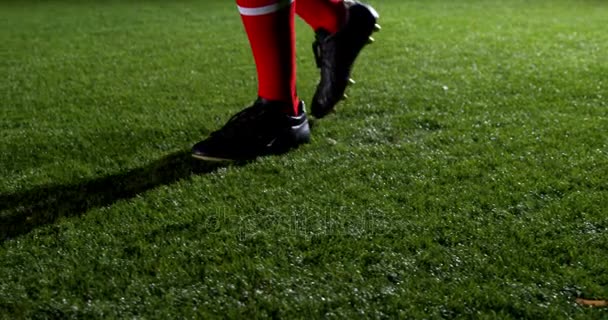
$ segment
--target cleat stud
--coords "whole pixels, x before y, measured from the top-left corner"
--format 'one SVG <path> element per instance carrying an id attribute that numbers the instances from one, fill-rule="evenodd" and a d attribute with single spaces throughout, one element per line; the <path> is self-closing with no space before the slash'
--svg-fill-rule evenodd
<path id="1" fill-rule="evenodd" d="M 348 80 L 350 85 L 352 85 L 356 84 L 356 81 L 351 78 L 349 78 L 349 80 Z"/>
<path id="2" fill-rule="evenodd" d="M 378 32 L 381 31 L 382 28 L 381 27 L 379 24 L 375 24 L 373 30 L 374 32 Z"/>
<path id="3" fill-rule="evenodd" d="M 369 44 L 373 44 L 375 41 L 375 39 L 374 38 L 370 36 L 368 39 L 367 43 Z"/>
<path id="4" fill-rule="evenodd" d="M 344 94 L 342 98 L 342 100 L 347 100 L 349 98 L 348 95 Z"/>

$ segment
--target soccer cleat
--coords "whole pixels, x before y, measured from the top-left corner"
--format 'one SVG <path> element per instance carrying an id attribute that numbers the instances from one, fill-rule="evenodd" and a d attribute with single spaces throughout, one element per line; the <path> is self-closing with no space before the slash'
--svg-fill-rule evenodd
<path id="1" fill-rule="evenodd" d="M 380 27 L 377 23 L 379 15 L 371 6 L 355 1 L 343 1 L 347 7 L 347 17 L 345 25 L 335 34 L 330 34 L 322 29 L 316 31 L 316 40 L 313 44 L 313 50 L 315 55 L 317 67 L 320 69 L 321 79 L 318 85 L 311 104 L 311 114 L 317 118 L 322 118 L 333 110 L 335 106 L 344 96 L 345 91 L 350 82 L 350 74 L 353 63 L 364 46 L 374 41 L 371 35 L 374 31 L 379 31 Z"/>
<path id="2" fill-rule="evenodd" d="M 206 139 L 193 146 L 191 155 L 195 158 L 208 161 L 243 161 L 252 160 L 260 156 L 285 153 L 291 149 L 310 141 L 310 130 L 305 111 L 304 103 L 300 102 L 298 116 L 289 115 L 292 106 L 288 103 L 264 100 L 260 98 L 253 105 L 234 115 L 221 129 L 214 132 Z"/>

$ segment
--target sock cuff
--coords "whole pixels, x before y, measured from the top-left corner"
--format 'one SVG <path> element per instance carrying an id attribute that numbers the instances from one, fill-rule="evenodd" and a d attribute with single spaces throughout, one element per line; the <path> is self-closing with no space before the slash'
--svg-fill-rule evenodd
<path id="1" fill-rule="evenodd" d="M 258 16 L 270 14 L 291 6 L 291 4 L 296 0 L 237 0 L 237 6 L 239 11 L 242 16 Z"/>

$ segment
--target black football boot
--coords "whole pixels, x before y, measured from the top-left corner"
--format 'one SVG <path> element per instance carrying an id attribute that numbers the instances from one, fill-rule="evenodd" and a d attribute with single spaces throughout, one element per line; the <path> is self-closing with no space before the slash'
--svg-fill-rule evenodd
<path id="1" fill-rule="evenodd" d="M 316 30 L 316 41 L 312 44 L 317 66 L 320 70 L 321 78 L 313 98 L 311 106 L 311 114 L 317 118 L 321 118 L 331 112 L 339 101 L 344 98 L 347 85 L 354 82 L 350 77 L 351 68 L 358 55 L 365 45 L 374 41 L 371 35 L 374 31 L 379 31 L 380 27 L 377 23 L 379 15 L 371 6 L 355 1 L 344 0 L 344 4 L 347 8 L 347 15 L 345 25 L 337 32 L 331 35 L 324 29 Z"/>
<path id="2" fill-rule="evenodd" d="M 260 156 L 285 153 L 291 149 L 310 141 L 310 130 L 304 107 L 304 103 L 300 102 L 298 115 L 291 116 L 292 105 L 288 103 L 264 100 L 260 98 L 251 106 L 234 115 L 222 128 L 214 132 L 206 139 L 193 146 L 191 155 L 195 158 L 208 161 L 243 161 L 252 160 Z"/>

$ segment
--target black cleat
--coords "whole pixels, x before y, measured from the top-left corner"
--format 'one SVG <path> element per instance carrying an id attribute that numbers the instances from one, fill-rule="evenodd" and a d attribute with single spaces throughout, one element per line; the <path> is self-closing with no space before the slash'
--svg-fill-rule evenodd
<path id="1" fill-rule="evenodd" d="M 208 161 L 243 161 L 252 160 L 260 156 L 275 154 L 281 154 L 310 141 L 310 132 L 309 125 L 304 108 L 304 103 L 300 102 L 298 116 L 289 116 L 291 105 L 287 103 L 264 100 L 260 98 L 251 106 L 234 115 L 220 130 L 214 132 L 206 139 L 193 146 L 191 155 L 195 158 Z"/>
<path id="2" fill-rule="evenodd" d="M 374 31 L 379 31 L 380 27 L 377 23 L 379 15 L 371 6 L 354 1 L 343 1 L 347 7 L 347 17 L 345 25 L 336 34 L 330 34 L 323 29 L 316 30 L 316 41 L 312 44 L 318 68 L 320 68 L 321 78 L 312 101 L 311 112 L 316 118 L 322 118 L 333 110 L 336 104 L 345 97 L 346 86 L 355 82 L 350 77 L 351 68 L 356 58 L 365 45 L 374 41 L 371 35 Z"/>

